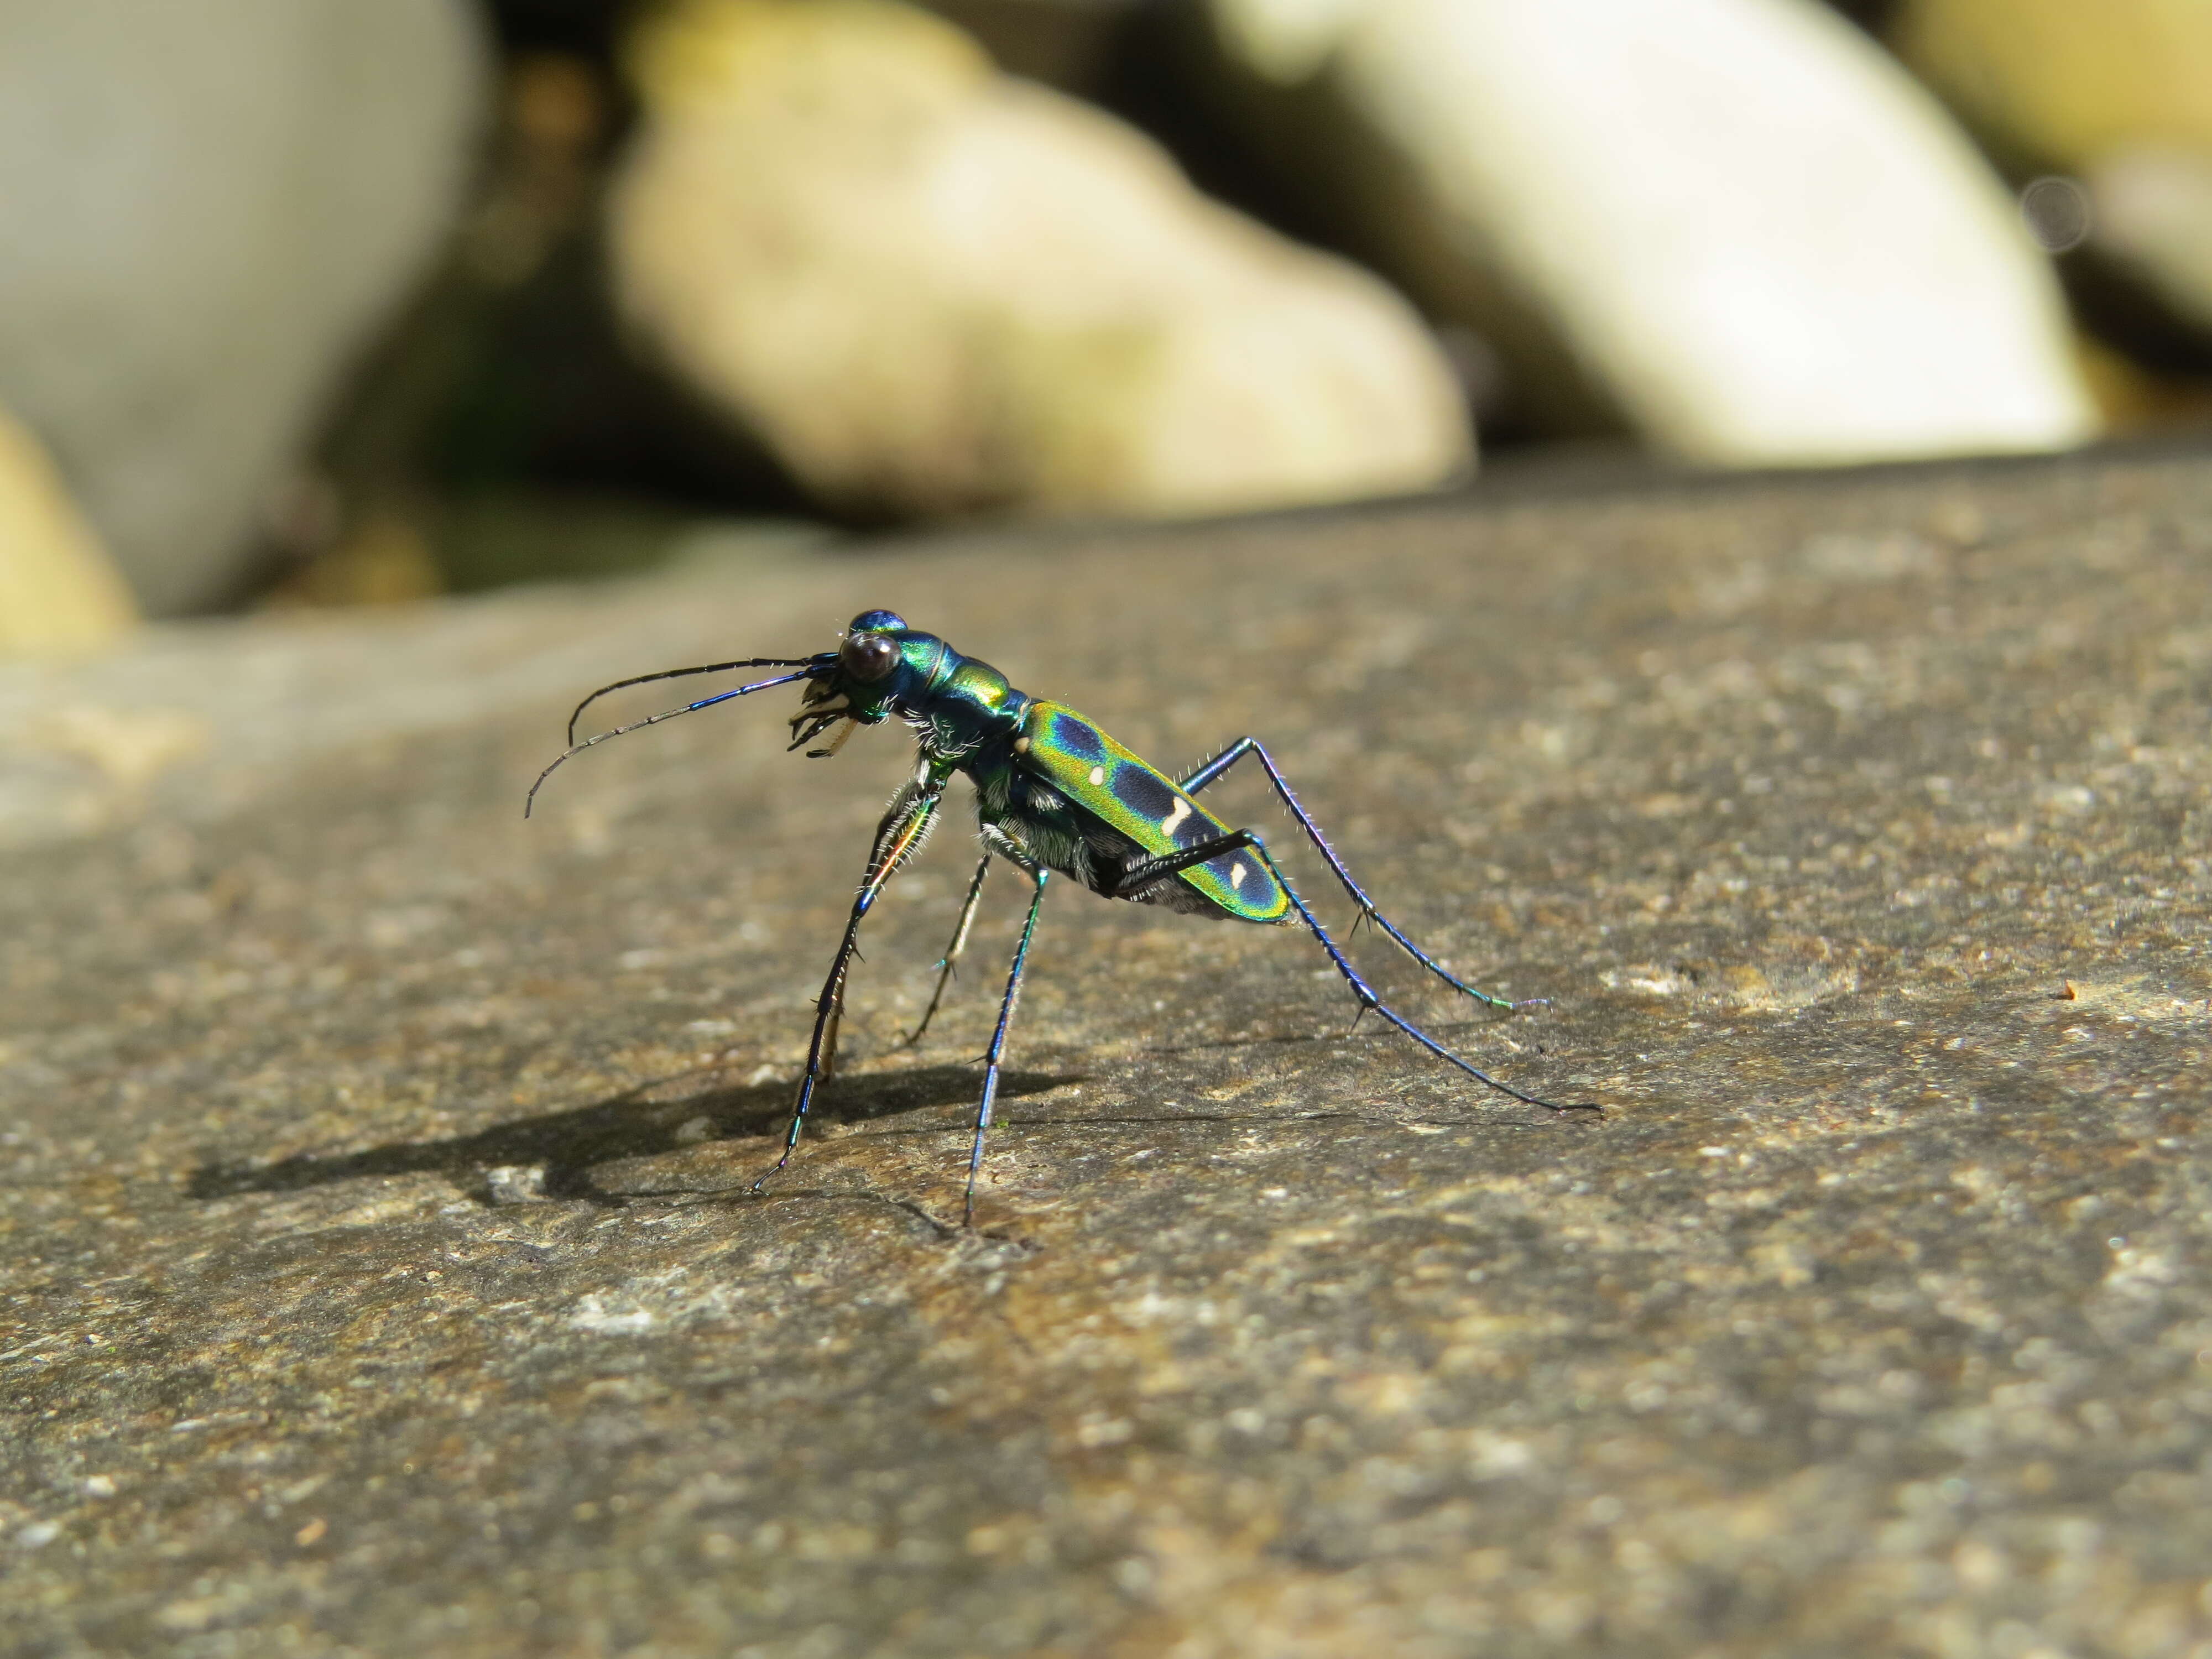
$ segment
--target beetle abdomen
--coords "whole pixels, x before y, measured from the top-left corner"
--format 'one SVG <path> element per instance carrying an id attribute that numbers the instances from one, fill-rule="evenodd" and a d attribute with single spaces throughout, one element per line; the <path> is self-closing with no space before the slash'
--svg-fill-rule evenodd
<path id="1" fill-rule="evenodd" d="M 1139 859 L 1193 848 L 1230 834 L 1231 830 L 1169 779 L 1079 714 L 1063 705 L 1036 701 L 1026 709 L 1020 735 L 1013 744 L 1017 764 L 1130 844 Z M 1221 915 L 1256 922 L 1279 922 L 1291 913 L 1289 897 L 1254 849 L 1238 848 L 1179 873 L 1171 879 Z M 1169 890 L 1133 896 L 1182 908 Z"/>

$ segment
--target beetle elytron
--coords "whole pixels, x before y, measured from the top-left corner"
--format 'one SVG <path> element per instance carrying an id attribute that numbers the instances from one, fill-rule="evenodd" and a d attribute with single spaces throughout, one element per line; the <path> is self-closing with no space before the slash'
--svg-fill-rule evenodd
<path id="1" fill-rule="evenodd" d="M 967 1176 L 964 1218 L 972 1225 L 976 1179 L 999 1083 L 1003 1051 L 1049 872 L 1059 872 L 1100 895 L 1212 917 L 1265 924 L 1303 925 L 1318 940 L 1359 1003 L 1444 1061 L 1512 1098 L 1555 1112 L 1598 1110 L 1540 1100 L 1477 1069 L 1382 1002 L 1301 898 L 1257 832 L 1229 827 L 1194 799 L 1248 754 L 1256 758 L 1282 801 L 1366 917 L 1428 972 L 1483 1005 L 1508 1010 L 1523 1006 L 1465 985 L 1425 953 L 1381 914 L 1334 854 L 1261 743 L 1245 736 L 1182 779 L 1171 781 L 1071 708 L 1021 693 L 997 670 L 880 609 L 855 617 L 836 649 L 799 659 L 752 659 L 645 674 L 602 688 L 580 704 L 568 726 L 569 747 L 532 784 L 525 812 L 550 774 L 567 758 L 607 738 L 776 685 L 807 682 L 790 748 L 800 749 L 842 723 L 834 738 L 809 757 L 834 755 L 857 726 L 897 717 L 915 732 L 916 770 L 894 797 L 878 830 L 847 927 L 820 994 L 810 1048 L 781 1158 L 753 1187 L 787 1164 L 815 1093 L 833 1060 L 847 976 L 862 921 L 892 876 L 919 847 L 939 813 L 945 789 L 956 771 L 974 783 L 983 854 L 970 884 L 928 1008 L 908 1042 L 918 1042 L 935 1012 L 966 940 L 993 857 L 1003 858 L 1030 879 L 1033 891 L 988 1053 Z M 576 721 L 598 696 L 653 680 L 753 666 L 792 670 L 575 742 Z"/>

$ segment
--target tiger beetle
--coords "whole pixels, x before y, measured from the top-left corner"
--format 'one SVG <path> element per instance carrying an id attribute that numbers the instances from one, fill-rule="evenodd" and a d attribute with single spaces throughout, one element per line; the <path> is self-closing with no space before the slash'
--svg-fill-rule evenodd
<path id="1" fill-rule="evenodd" d="M 1358 886 L 1258 739 L 1243 736 L 1179 780 L 1169 778 L 1067 706 L 1028 696 L 996 669 L 881 609 L 855 616 L 836 648 L 799 659 L 758 658 L 669 670 L 618 681 L 590 694 L 570 717 L 568 749 L 540 774 L 526 799 L 525 817 L 546 780 L 567 759 L 609 738 L 778 685 L 806 682 L 788 750 L 799 750 L 840 726 L 826 745 L 805 750 L 811 759 L 834 756 L 856 728 L 897 717 L 916 733 L 916 769 L 893 797 L 878 830 L 845 931 L 817 1002 L 815 1024 L 781 1157 L 751 1188 L 787 1166 L 818 1086 L 832 1070 L 848 970 L 862 922 L 893 875 L 920 847 L 936 820 L 951 775 L 964 772 L 974 785 L 983 854 L 970 881 L 928 1006 L 907 1045 L 918 1043 L 935 1015 L 967 940 L 993 857 L 1003 859 L 1029 878 L 1033 890 L 988 1048 L 968 1168 L 963 1218 L 972 1227 L 976 1181 L 1000 1081 L 1001 1060 L 1049 874 L 1057 871 L 1099 895 L 1217 919 L 1307 928 L 1360 1005 L 1447 1063 L 1510 1098 L 1557 1113 L 1601 1109 L 1543 1101 L 1478 1069 L 1383 1002 L 1303 900 L 1257 831 L 1231 828 L 1194 799 L 1248 756 L 1256 758 L 1273 789 L 1365 918 L 1423 969 L 1482 1006 L 1510 1011 L 1529 1006 L 1466 985 L 1412 942 Z M 658 680 L 762 666 L 791 670 L 576 741 L 577 723 L 593 701 L 615 690 Z"/>

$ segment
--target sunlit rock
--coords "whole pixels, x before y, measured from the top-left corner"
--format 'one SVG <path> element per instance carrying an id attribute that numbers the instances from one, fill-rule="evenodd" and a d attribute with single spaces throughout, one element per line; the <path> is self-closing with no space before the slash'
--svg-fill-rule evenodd
<path id="1" fill-rule="evenodd" d="M 123 0 L 12 0 L 0 7 L 0 195 L 9 231 L 0 237 L 0 396 L 48 441 L 90 520 L 150 611 L 202 608 L 235 591 L 272 495 L 295 468 L 341 380 L 439 248 L 471 170 L 484 85 L 477 7 L 463 0 L 198 0 L 183 5 Z"/>
<path id="2" fill-rule="evenodd" d="M 2036 167 L 2081 167 L 2103 155 L 2142 144 L 2212 149 L 2212 8 L 2191 0 L 1904 0 L 1886 34 L 1900 56 L 2009 160 Z"/>
<path id="3" fill-rule="evenodd" d="M 2177 323 L 2199 337 L 2195 367 L 2203 368 L 2202 342 L 2212 339 L 2212 8 L 2191 0 L 2103 0 L 2093 6 L 2058 0 L 1908 0 L 1888 31 L 1895 47 L 2021 178 L 2047 173 L 2051 195 L 2069 187 L 2081 193 L 2080 240 L 2100 276 L 2120 279 L 2097 285 L 2093 320 L 2122 337 L 2154 341 Z"/>
<path id="4" fill-rule="evenodd" d="M 648 115 L 612 204 L 611 247 L 625 315 L 672 368 L 761 441 L 817 497 L 848 511 L 927 515 L 995 507 L 1182 514 L 1417 490 L 1452 477 L 1473 459 L 1465 414 L 1448 366 L 1409 307 L 1375 279 L 1344 263 L 1298 247 L 1199 196 L 1152 143 L 1103 114 L 1037 86 L 999 76 L 964 35 L 923 13 L 855 1 L 700 0 L 669 14 L 634 41 L 633 70 Z"/>
<path id="5" fill-rule="evenodd" d="M 34 437 L 6 414 L 0 412 L 0 654 L 50 654 L 96 648 L 127 632 L 137 618 L 131 594 Z"/>
<path id="6" fill-rule="evenodd" d="M 1624 421 L 1657 447 L 1718 464 L 1841 463 L 1895 456 L 2060 447 L 2092 435 L 2095 418 L 2072 363 L 2057 287 L 2006 191 L 1937 105 L 1870 41 L 1811 0 L 1209 0 L 1222 101 L 1355 240 L 1434 312 L 1469 324 L 1500 345 L 1524 410 L 1554 431 Z"/>
<path id="7" fill-rule="evenodd" d="M 2212 149 L 2134 148 L 2111 151 L 2086 170 L 2091 234 L 2096 247 L 2155 294 L 2170 312 L 2212 340 Z"/>

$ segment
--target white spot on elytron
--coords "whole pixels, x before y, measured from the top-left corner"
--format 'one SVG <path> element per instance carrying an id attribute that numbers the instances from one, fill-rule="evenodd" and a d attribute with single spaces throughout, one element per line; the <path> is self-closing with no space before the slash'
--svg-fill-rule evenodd
<path id="1" fill-rule="evenodd" d="M 1024 735 L 1016 738 L 1012 745 L 1014 752 L 1018 754 L 1027 754 L 1030 746 L 1030 739 Z"/>
<path id="2" fill-rule="evenodd" d="M 1188 802 L 1179 798 L 1176 801 L 1172 811 L 1161 823 L 1159 828 L 1164 835 L 1172 836 L 1179 825 L 1190 815 L 1192 809 Z"/>
<path id="3" fill-rule="evenodd" d="M 1231 884 L 1232 890 L 1240 890 L 1245 878 L 1248 866 L 1240 861 L 1232 866 Z"/>
<path id="4" fill-rule="evenodd" d="M 1094 787 L 1103 786 L 1106 772 L 1102 765 L 1092 769 L 1089 776 L 1090 784 Z"/>

